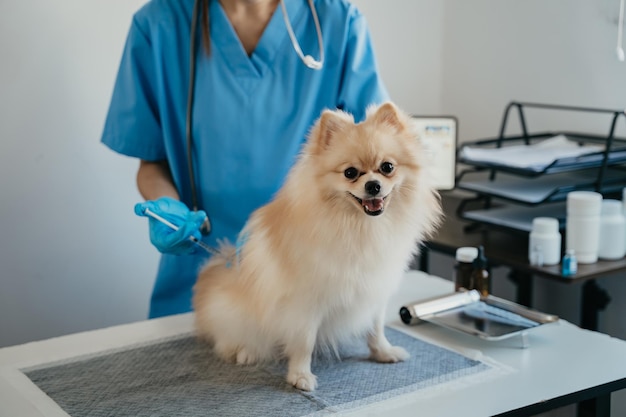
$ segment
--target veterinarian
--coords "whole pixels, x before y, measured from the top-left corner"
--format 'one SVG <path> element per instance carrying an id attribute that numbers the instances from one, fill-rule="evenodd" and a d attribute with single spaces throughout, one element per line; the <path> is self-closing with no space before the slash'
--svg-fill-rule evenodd
<path id="1" fill-rule="evenodd" d="M 369 31 L 364 16 L 346 0 L 254 0 L 151 0 L 133 16 L 101 140 L 114 151 L 140 159 L 136 182 L 146 202 L 139 205 L 141 214 L 146 208 L 177 226 L 177 232 L 150 217 L 149 224 L 150 241 L 162 254 L 150 306 L 150 318 L 191 311 L 192 290 L 199 269 L 209 255 L 189 238 L 195 237 L 211 247 L 217 247 L 217 240 L 227 239 L 234 242 L 251 212 L 268 201 L 279 188 L 295 160 L 311 126 L 325 108 L 339 108 L 353 114 L 356 121 L 363 120 L 367 106 L 385 101 L 388 96 L 378 71 Z"/>

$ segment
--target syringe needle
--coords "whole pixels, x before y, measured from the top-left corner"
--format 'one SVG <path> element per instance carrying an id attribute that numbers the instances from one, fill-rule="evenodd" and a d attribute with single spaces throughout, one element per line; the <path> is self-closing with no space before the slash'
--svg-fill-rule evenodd
<path id="1" fill-rule="evenodd" d="M 149 209 L 145 207 L 144 213 L 165 225 L 176 231 L 180 228 L 161 216 L 153 212 Z M 211 254 L 214 254 L 218 251 L 216 251 L 198 239 L 194 236 L 189 236 L 189 240 L 190 240 Z"/>

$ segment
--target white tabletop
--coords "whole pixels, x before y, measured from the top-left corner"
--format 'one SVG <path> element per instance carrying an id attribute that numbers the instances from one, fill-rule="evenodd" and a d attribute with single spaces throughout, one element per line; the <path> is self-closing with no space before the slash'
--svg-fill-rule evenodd
<path id="1" fill-rule="evenodd" d="M 492 342 L 428 324 L 408 327 L 399 321 L 398 308 L 405 303 L 450 293 L 454 290 L 451 282 L 412 270 L 406 276 L 401 289 L 389 305 L 388 318 L 390 325 L 431 343 L 442 346 L 474 358 L 487 358 L 501 365 L 506 370 L 498 375 L 427 396 L 402 396 L 345 413 L 351 416 L 377 416 L 382 415 L 456 417 L 460 415 L 481 417 L 498 414 L 612 382 L 626 380 L 626 342 L 602 334 L 581 329 L 563 320 L 533 329 L 528 332 L 530 346 L 522 350 L 516 338 Z M 0 349 L 0 417 L 27 416 L 68 417 L 55 403 L 38 389 L 19 369 L 163 338 L 191 332 L 193 328 L 192 314 L 184 314 L 71 335 Z"/>

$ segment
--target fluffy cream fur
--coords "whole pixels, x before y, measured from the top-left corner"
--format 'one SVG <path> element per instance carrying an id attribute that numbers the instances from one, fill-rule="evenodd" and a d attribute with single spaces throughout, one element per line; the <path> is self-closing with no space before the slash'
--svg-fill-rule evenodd
<path id="1" fill-rule="evenodd" d="M 216 353 L 225 360 L 247 365 L 285 356 L 288 361 L 287 381 L 302 390 L 314 390 L 318 382 L 310 369 L 312 353 L 319 346 L 335 348 L 348 337 L 366 336 L 372 359 L 381 362 L 397 362 L 407 358 L 408 354 L 402 347 L 392 346 L 385 337 L 383 323 L 387 300 L 396 289 L 421 240 L 435 229 L 441 214 L 439 196 L 431 185 L 421 143 L 411 128 L 410 118 L 391 103 L 371 108 L 365 121 L 356 125 L 351 115 L 338 111 L 325 111 L 313 128 L 301 156 L 273 201 L 254 212 L 242 234 L 245 238 L 239 254 L 232 245 L 223 245 L 220 256 L 213 257 L 203 269 L 193 292 L 197 333 L 212 342 Z"/>

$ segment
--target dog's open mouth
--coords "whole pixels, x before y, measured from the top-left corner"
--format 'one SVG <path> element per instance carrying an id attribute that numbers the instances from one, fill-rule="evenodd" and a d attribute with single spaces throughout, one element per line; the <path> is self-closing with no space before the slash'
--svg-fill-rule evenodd
<path id="1" fill-rule="evenodd" d="M 381 197 L 376 198 L 364 199 L 357 197 L 352 194 L 353 197 L 361 204 L 363 208 L 365 213 L 371 216 L 377 216 L 383 213 L 385 207 L 385 203 L 387 196 L 380 198 Z"/>

